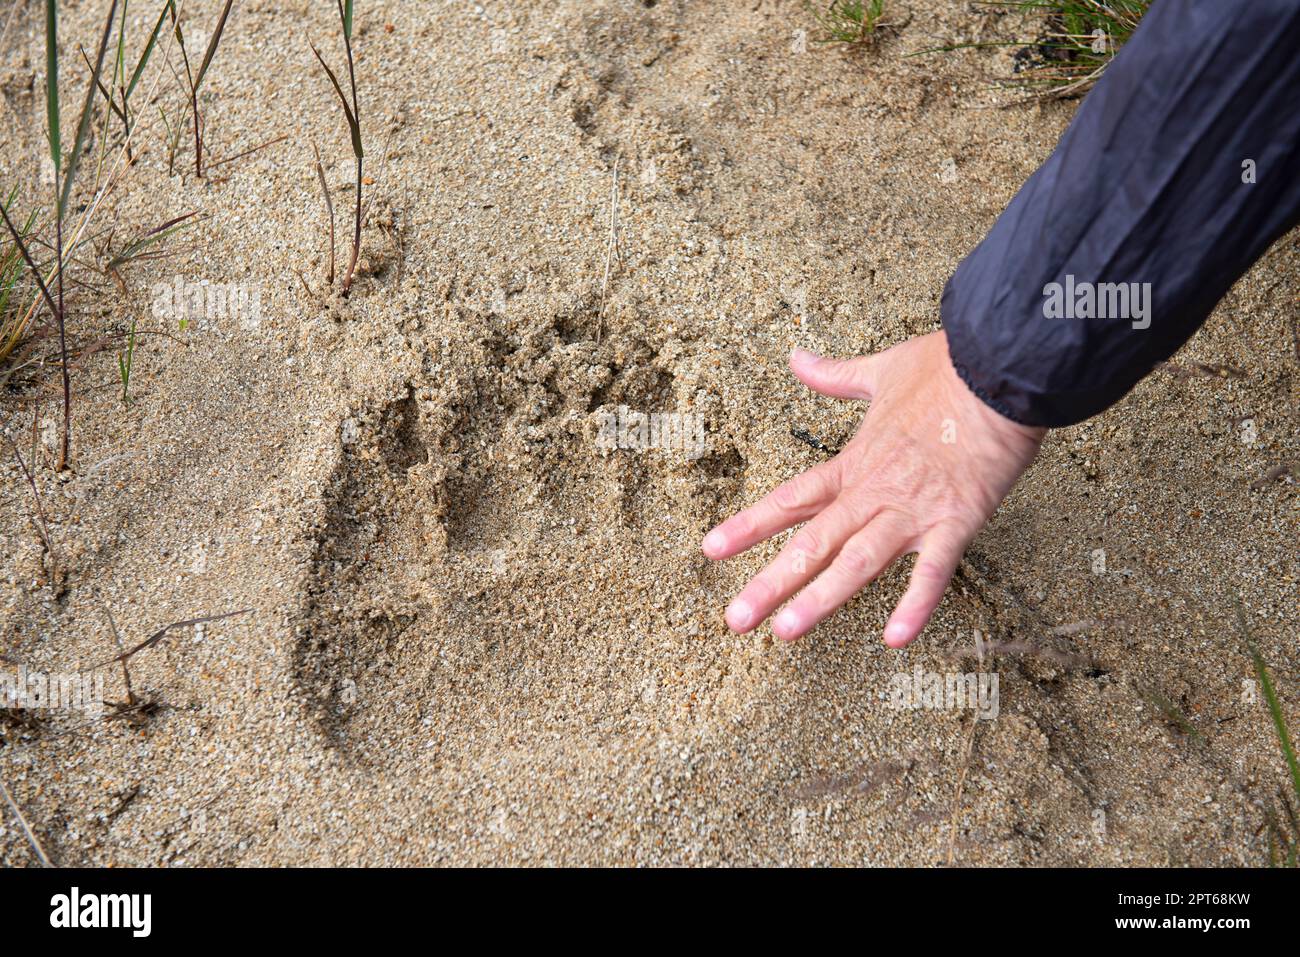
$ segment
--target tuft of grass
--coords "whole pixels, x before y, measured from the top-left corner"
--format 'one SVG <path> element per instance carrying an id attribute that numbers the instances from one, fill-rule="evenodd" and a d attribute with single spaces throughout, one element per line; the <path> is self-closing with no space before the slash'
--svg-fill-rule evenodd
<path id="1" fill-rule="evenodd" d="M 350 260 L 342 278 L 341 293 L 346 297 L 350 292 L 359 256 L 363 216 L 362 207 L 363 163 L 364 153 L 355 77 L 355 68 L 351 39 L 353 16 L 353 0 L 336 0 L 337 7 L 343 33 L 351 100 L 345 92 L 336 74 L 330 67 L 314 44 L 309 41 L 312 51 L 328 77 L 341 103 L 349 130 L 355 165 L 355 197 L 354 234 Z M 331 237 L 332 241 L 332 209 L 331 205 Z M 329 261 L 333 262 L 332 248 Z"/>
<path id="2" fill-rule="evenodd" d="M 64 275 L 71 264 L 83 265 L 78 251 L 93 240 L 86 230 L 105 195 L 116 185 L 124 169 L 131 167 L 131 142 L 135 129 L 130 99 L 153 53 L 167 15 L 176 16 L 175 0 L 165 0 L 143 52 L 132 71 L 124 58 L 128 0 L 111 0 L 93 59 L 83 48 L 80 52 L 90 75 L 80 114 L 76 117 L 70 151 L 62 133 L 61 83 L 59 73 L 59 12 L 57 0 L 45 0 L 45 84 L 48 153 L 54 175 L 53 201 L 47 213 L 35 212 L 24 219 L 9 210 L 16 192 L 0 208 L 4 229 L 0 234 L 0 362 L 6 362 L 27 340 L 32 325 L 47 307 L 57 336 L 59 365 L 63 389 L 62 427 L 56 469 L 62 471 L 69 467 L 71 440 L 71 371 Z M 84 207 L 72 202 L 87 151 L 101 98 L 105 101 L 96 162 L 89 164 L 93 170 L 92 197 Z M 115 115 L 122 122 L 122 142 L 109 170 L 105 165 L 110 125 Z M 31 253 L 46 248 L 53 253 L 52 262 L 39 263 Z M 200 79 L 216 50 L 217 31 L 199 74 Z M 73 275 L 66 279 L 76 287 L 87 286 Z M 118 32 L 112 57 L 109 53 L 115 25 Z M 16 300 L 16 293 L 29 301 L 24 309 Z M 54 235 L 49 240 L 40 235 L 47 227 Z M 24 266 L 31 282 L 21 278 Z M 47 214 L 50 222 L 37 228 Z M 145 99 L 155 100 L 152 88 Z M 4 379 L 13 371 L 6 367 Z"/>
<path id="3" fill-rule="evenodd" d="M 1044 16 L 1044 25 L 1037 37 L 1000 41 L 952 44 L 908 54 L 917 55 L 971 48 L 1014 46 L 1021 48 L 1014 54 L 1013 79 L 1000 84 L 1039 97 L 1067 98 L 1084 94 L 1100 77 L 1116 53 L 1129 39 L 1153 0 L 977 0 L 980 6 L 1007 11 L 1012 10 Z"/>
<path id="4" fill-rule="evenodd" d="M 1151 0 L 1020 0 L 1009 5 L 1026 11 L 1043 13 L 1046 18 L 1044 32 L 1016 54 L 1014 69 L 1020 86 L 1047 90 L 1058 97 L 1081 93 L 1098 79 L 1117 51 L 1130 37 L 1150 5 Z"/>
<path id="5" fill-rule="evenodd" d="M 865 43 L 874 37 L 883 15 L 884 0 L 831 0 L 824 10 L 813 8 L 813 16 L 826 35 L 815 42 L 824 43 L 837 42 L 851 44 Z"/>
<path id="6" fill-rule="evenodd" d="M 1280 815 L 1270 809 L 1266 814 L 1266 823 L 1269 831 L 1270 861 L 1275 866 L 1296 867 L 1300 856 L 1300 819 L 1296 810 L 1300 807 L 1300 767 L 1278 696 L 1265 661 L 1250 631 L 1242 602 L 1237 598 L 1236 607 L 1238 625 L 1252 660 L 1254 670 L 1268 708 L 1290 776 L 1291 793 L 1284 787 L 1279 789 Z"/>
<path id="7" fill-rule="evenodd" d="M 17 228 L 10 217 L 7 207 L 0 205 L 0 215 L 21 258 L 38 287 L 42 298 L 57 321 L 60 334 L 61 365 L 64 387 L 64 413 L 61 449 L 57 470 L 62 471 L 66 466 L 69 438 L 70 393 L 66 344 L 63 334 L 62 307 L 62 269 L 57 270 L 60 280 L 57 300 L 42 276 L 39 268 L 32 257 L 26 238 Z M 61 231 L 58 246 L 62 262 Z"/>
<path id="8" fill-rule="evenodd" d="M 132 241 L 123 249 L 109 258 L 104 268 L 110 273 L 119 267 L 133 261 L 156 258 L 165 254 L 161 251 L 149 248 L 193 224 L 194 218 L 199 215 L 197 210 L 170 219 L 156 227 L 150 229 Z"/>
<path id="9" fill-rule="evenodd" d="M 96 90 L 102 86 L 101 77 L 105 55 L 115 19 L 118 0 L 111 0 L 94 67 L 77 125 L 72 152 L 68 155 L 65 169 L 61 132 L 61 113 L 58 64 L 58 17 L 57 0 L 45 0 L 47 137 L 51 162 L 55 173 L 55 291 L 51 293 L 28 249 L 26 241 L 30 232 L 19 231 L 10 218 L 7 207 L 0 207 L 3 218 L 13 243 L 40 289 L 54 319 L 58 334 L 63 395 L 63 417 L 57 471 L 67 469 L 70 452 L 71 393 L 64 290 L 65 264 L 72 255 L 65 256 L 63 228 L 67 206 L 81 160 L 85 138 L 93 116 Z M 25 327 L 25 319 L 18 324 Z"/>

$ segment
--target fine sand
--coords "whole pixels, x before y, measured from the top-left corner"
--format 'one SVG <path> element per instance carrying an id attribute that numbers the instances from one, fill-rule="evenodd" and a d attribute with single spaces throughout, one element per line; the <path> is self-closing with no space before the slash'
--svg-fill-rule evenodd
<path id="1" fill-rule="evenodd" d="M 120 400 L 116 337 L 74 369 L 73 469 L 54 475 L 59 413 L 56 370 L 28 372 L 0 395 L 2 425 L 33 469 L 58 568 L 42 546 L 32 493 L 6 443 L 0 466 L 0 667 L 67 674 L 117 655 L 109 611 L 128 648 L 171 622 L 246 609 L 246 614 L 175 630 L 128 662 L 136 706 L 97 717 L 63 711 L 6 712 L 0 720 L 0 773 L 51 860 L 86 865 L 513 864 L 1266 864 L 1265 812 L 1286 777 L 1235 614 L 1237 594 L 1294 726 L 1300 728 L 1295 484 L 1278 466 L 1297 462 L 1299 252 L 1287 236 L 1241 281 L 1182 353 L 1101 418 L 1050 435 L 1042 455 L 976 543 L 931 627 L 905 652 L 886 650 L 879 633 L 907 578 L 904 562 L 799 644 L 729 633 L 721 609 L 781 541 L 716 567 L 697 548 L 706 529 L 823 457 L 792 428 L 835 448 L 850 438 L 862 409 L 809 394 L 784 367 L 792 345 L 845 355 L 874 351 L 937 327 L 942 285 L 1069 124 L 1074 102 L 1013 106 L 989 81 L 1010 74 L 1012 47 L 907 57 L 944 42 L 1006 39 L 1034 23 L 940 0 L 891 3 L 897 28 L 863 51 L 801 42 L 812 17 L 796 0 L 359 4 L 355 48 L 372 208 L 358 283 L 348 301 L 323 295 L 325 216 L 310 145 L 320 146 L 339 216 L 340 258 L 350 229 L 352 159 L 339 108 L 306 42 L 339 64 L 342 41 L 329 3 L 237 2 L 201 98 L 211 157 L 225 157 L 284 133 L 288 138 L 196 178 L 186 133 L 171 178 L 161 128 L 141 133 L 142 157 L 96 216 L 122 239 L 195 208 L 208 214 L 151 259 L 71 294 L 70 328 L 80 346 L 139 327 L 128 408 Z M 29 3 L 0 49 L 0 185 L 23 182 L 20 208 L 45 201 L 42 21 Z M 892 707 L 891 681 L 914 672 L 996 672 L 999 714 Z M 600 448 L 602 410 L 699 414 L 703 452 Z M 246 292 L 257 309 L 178 325 L 159 288 L 178 281 Z M 96 44 L 100 3 L 63 4 L 67 97 L 79 105 L 86 79 L 74 44 Z M 34 861 L 12 812 L 0 805 L 0 865 Z M 221 4 L 187 2 L 187 29 L 201 47 Z M 109 702 L 128 702 L 120 666 L 98 668 Z M 160 103 L 178 109 L 181 96 L 166 73 Z M 131 4 L 138 40 L 155 12 Z M 618 253 L 609 252 L 616 164 Z"/>

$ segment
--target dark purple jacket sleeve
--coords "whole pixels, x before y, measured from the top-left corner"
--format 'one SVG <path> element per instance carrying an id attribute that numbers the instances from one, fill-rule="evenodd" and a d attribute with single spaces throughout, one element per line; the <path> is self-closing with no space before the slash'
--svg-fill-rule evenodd
<path id="1" fill-rule="evenodd" d="M 1300 0 L 1157 0 L 1085 100 L 1051 156 L 1023 186 L 980 245 L 961 263 L 944 290 L 940 311 L 955 369 L 977 395 L 1001 414 L 1028 425 L 1059 426 L 1076 423 L 1109 407 L 1188 339 L 1231 286 L 1272 243 L 1300 219 Z"/>

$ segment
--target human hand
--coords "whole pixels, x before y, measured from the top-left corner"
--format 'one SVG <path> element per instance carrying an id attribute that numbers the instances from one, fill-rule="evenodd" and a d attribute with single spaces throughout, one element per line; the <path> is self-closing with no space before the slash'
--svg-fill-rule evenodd
<path id="1" fill-rule="evenodd" d="M 872 356 L 837 361 L 797 349 L 790 357 L 791 372 L 809 387 L 831 397 L 871 401 L 857 434 L 837 456 L 781 485 L 757 503 L 718 525 L 704 539 L 703 552 L 714 561 L 733 556 L 799 523 L 805 523 L 771 563 L 752 579 L 726 609 L 727 624 L 738 633 L 750 632 L 796 591 L 803 590 L 773 621 L 773 633 L 786 640 L 796 640 L 841 606 L 903 554 L 919 553 L 909 586 L 884 629 L 885 644 L 899 649 L 917 637 L 936 608 L 966 548 L 1035 457 L 1046 430 L 1020 425 L 998 414 L 971 392 L 952 367 L 943 331 L 912 339 Z"/>

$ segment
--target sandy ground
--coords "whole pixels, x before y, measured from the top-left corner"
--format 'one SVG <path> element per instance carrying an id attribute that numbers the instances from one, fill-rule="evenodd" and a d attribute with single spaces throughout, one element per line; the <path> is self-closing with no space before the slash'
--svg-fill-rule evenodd
<path id="1" fill-rule="evenodd" d="M 72 474 L 53 476 L 58 410 L 50 375 L 13 383 L 0 404 L 4 430 L 31 456 L 65 583 L 57 588 L 33 520 L 33 497 L 7 448 L 0 470 L 0 664 L 57 674 L 115 655 L 108 610 L 130 646 L 169 622 L 248 608 L 247 614 L 176 631 L 129 662 L 140 711 L 97 718 L 66 712 L 5 713 L 0 773 L 56 863 L 102 865 L 433 864 L 1264 864 L 1263 812 L 1285 777 L 1230 601 L 1238 593 L 1298 729 L 1296 490 L 1290 477 L 1260 480 L 1297 452 L 1296 236 L 1285 237 L 1240 283 L 1181 354 L 1100 419 L 1059 432 L 969 554 L 958 582 L 923 638 L 903 653 L 886 650 L 878 636 L 907 569 L 894 570 L 800 644 L 728 633 L 721 608 L 775 546 L 713 568 L 697 551 L 703 531 L 823 454 L 790 436 L 797 427 L 836 447 L 851 435 L 861 409 L 808 394 L 784 369 L 794 344 L 846 355 L 873 351 L 936 327 L 942 284 L 1069 123 L 1071 103 L 999 109 L 987 83 L 1011 62 L 1005 49 L 907 58 L 941 41 L 1007 38 L 1022 22 L 935 0 L 895 4 L 902 29 L 860 53 L 800 42 L 812 19 L 798 2 L 369 3 L 358 9 L 358 81 L 377 202 L 364 238 L 363 275 L 348 303 L 323 299 L 323 208 L 310 158 L 319 143 L 345 228 L 352 163 L 339 112 L 306 46 L 312 36 L 337 64 L 341 43 L 329 4 L 238 2 L 202 96 L 212 156 L 230 155 L 284 132 L 288 139 L 196 179 L 186 146 L 170 178 L 160 131 L 100 218 L 127 235 L 194 208 L 210 215 L 172 243 L 173 257 L 126 268 L 127 295 L 111 283 L 74 297 L 73 330 L 81 343 L 140 324 L 140 336 L 129 408 L 117 396 L 117 340 L 77 370 Z M 28 4 L 1 52 L 0 183 L 40 181 L 43 58 L 37 5 Z M 703 415 L 705 453 L 598 449 L 599 411 L 619 407 Z M 894 675 L 984 669 L 1000 678 L 999 716 L 890 706 Z M 212 316 L 185 329 L 157 314 L 157 285 L 180 278 L 256 291 L 258 321 Z M 64 43 L 94 44 L 101 4 L 66 4 Z M 6 809 L 0 824 L 0 864 L 30 864 L 29 847 Z M 615 163 L 621 238 L 601 311 Z M 206 35 L 220 4 L 187 3 L 194 37 Z M 126 700 L 120 669 L 100 668 L 109 701 Z M 973 632 L 1008 646 L 976 663 Z M 86 72 L 64 57 L 79 101 Z"/>

